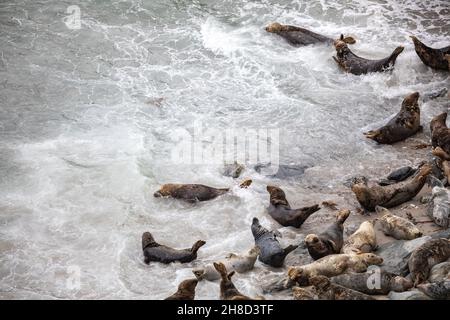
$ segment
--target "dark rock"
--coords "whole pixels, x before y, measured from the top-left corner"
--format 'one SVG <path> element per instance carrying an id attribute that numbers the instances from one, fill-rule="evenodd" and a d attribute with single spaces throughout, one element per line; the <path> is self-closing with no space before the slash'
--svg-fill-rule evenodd
<path id="1" fill-rule="evenodd" d="M 225 177 L 226 176 L 234 178 L 238 178 L 241 174 L 242 172 L 245 168 L 244 166 L 236 162 L 232 163 L 234 164 L 229 164 L 225 165 L 222 173 Z"/>
<path id="2" fill-rule="evenodd" d="M 279 165 L 276 173 L 272 174 L 271 164 L 267 164 L 257 164 L 254 168 L 256 172 L 263 174 L 266 168 L 271 168 L 270 169 L 266 169 L 271 172 L 271 174 L 267 174 L 267 176 L 274 178 L 283 179 L 298 177 L 304 174 L 305 170 L 310 166 L 302 165 Z"/>

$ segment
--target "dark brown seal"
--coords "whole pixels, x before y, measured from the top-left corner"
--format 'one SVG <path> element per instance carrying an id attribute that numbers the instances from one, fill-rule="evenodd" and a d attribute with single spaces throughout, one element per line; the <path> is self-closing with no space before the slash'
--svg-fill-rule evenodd
<path id="1" fill-rule="evenodd" d="M 411 36 L 414 44 L 415 50 L 417 54 L 423 63 L 428 66 L 435 69 L 449 70 L 450 66 L 449 62 L 446 55 L 450 54 L 450 46 L 442 48 L 436 49 L 429 47 L 423 43 L 415 36 Z"/>
<path id="2" fill-rule="evenodd" d="M 268 32 L 277 34 L 286 40 L 290 44 L 297 47 L 309 45 L 318 43 L 322 43 L 333 44 L 334 40 L 326 36 L 319 34 L 313 32 L 304 28 L 288 25 L 283 25 L 279 23 L 275 22 L 268 25 L 265 29 Z M 342 39 L 346 43 L 353 44 L 357 41 L 352 37 L 346 37 Z"/>
<path id="3" fill-rule="evenodd" d="M 346 209 L 341 209 L 336 215 L 336 220 L 323 232 L 318 235 L 314 234 L 310 234 L 306 236 L 305 241 L 308 251 L 312 258 L 316 260 L 328 255 L 333 254 L 337 254 L 341 251 L 343 244 L 343 235 L 344 227 L 343 225 L 350 213 L 350 210 Z"/>
<path id="4" fill-rule="evenodd" d="M 409 137 L 422 130 L 422 126 L 420 124 L 420 109 L 418 105 L 419 93 L 415 92 L 406 97 L 403 101 L 400 111 L 385 125 L 381 128 L 364 133 L 366 137 L 372 139 L 381 144 L 390 144 L 401 141 Z"/>
<path id="5" fill-rule="evenodd" d="M 197 258 L 197 252 L 199 248 L 203 246 L 207 242 L 200 240 L 195 242 L 191 248 L 187 249 L 176 249 L 163 245 L 157 243 L 154 239 L 150 232 L 145 232 L 142 236 L 142 246 L 144 257 L 144 261 L 147 265 L 152 261 L 165 263 L 166 264 L 177 261 L 184 263 L 192 261 Z"/>
<path id="6" fill-rule="evenodd" d="M 409 270 L 411 274 L 411 278 L 413 281 L 415 286 L 427 280 L 432 267 L 437 264 L 447 260 L 450 256 L 450 240 L 443 238 L 439 239 L 434 239 L 429 241 L 425 243 L 415 250 L 413 252 L 408 262 Z"/>
<path id="7" fill-rule="evenodd" d="M 314 286 L 315 292 L 318 296 L 320 300 L 374 300 L 374 298 L 358 291 L 353 290 L 331 282 L 329 278 L 320 275 L 311 278 L 310 283 Z"/>
<path id="8" fill-rule="evenodd" d="M 305 207 L 296 209 L 291 209 L 290 205 L 287 200 L 284 191 L 280 188 L 273 186 L 267 186 L 267 190 L 270 194 L 270 204 L 268 210 L 269 215 L 275 220 L 283 226 L 291 226 L 297 228 L 299 228 L 309 216 L 320 209 L 318 204 L 309 207 Z"/>
<path id="9" fill-rule="evenodd" d="M 432 119 L 430 123 L 430 127 L 432 138 L 432 147 L 439 147 L 448 155 L 450 155 L 450 129 L 446 126 L 447 113 L 445 112 L 436 116 Z"/>
<path id="10" fill-rule="evenodd" d="M 408 201 L 416 196 L 422 188 L 426 181 L 426 179 L 432 169 L 431 164 L 424 164 L 413 177 L 395 184 L 386 186 L 382 186 L 378 185 L 368 186 L 367 181 L 363 179 L 355 182 L 352 187 L 352 190 L 361 206 L 370 211 L 375 211 L 375 206 L 381 206 L 387 208 L 394 207 Z"/>
<path id="11" fill-rule="evenodd" d="M 159 190 L 154 193 L 154 197 L 170 197 L 183 200 L 191 203 L 199 201 L 207 201 L 215 198 L 228 192 L 231 188 L 216 188 L 207 186 L 200 184 L 163 184 Z M 240 185 L 241 188 L 246 188 L 251 185 L 252 181 L 250 179 L 243 181 Z"/>
<path id="12" fill-rule="evenodd" d="M 231 271 L 230 273 L 227 273 L 227 269 L 223 263 L 214 263 L 214 266 L 221 276 L 220 289 L 220 299 L 223 300 L 253 300 L 253 299 L 240 293 L 231 280 L 231 278 L 235 273 L 235 271 Z"/>
<path id="13" fill-rule="evenodd" d="M 179 284 L 177 292 L 176 292 L 172 295 L 166 298 L 165 300 L 194 300 L 195 296 L 195 291 L 198 281 L 195 279 L 189 279 L 183 281 Z"/>
<path id="14" fill-rule="evenodd" d="M 333 58 L 344 71 L 357 75 L 365 74 L 372 72 L 381 72 L 391 70 L 394 66 L 397 58 L 400 53 L 404 51 L 404 47 L 402 46 L 397 47 L 390 56 L 383 59 L 377 60 L 371 60 L 360 57 L 353 53 L 348 47 L 347 43 L 343 39 L 342 34 L 340 39 L 335 41 L 334 45 L 336 49 L 336 57 L 333 56 Z"/>

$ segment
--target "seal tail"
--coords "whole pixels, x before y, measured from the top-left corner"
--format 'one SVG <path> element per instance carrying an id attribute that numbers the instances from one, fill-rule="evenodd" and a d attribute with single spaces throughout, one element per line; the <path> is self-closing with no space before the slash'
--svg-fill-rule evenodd
<path id="1" fill-rule="evenodd" d="M 200 241 L 195 242 L 192 247 L 191 250 L 192 253 L 195 254 L 196 254 L 200 247 L 201 248 L 204 244 L 205 246 L 206 242 L 202 240 L 198 240 Z"/>
<path id="2" fill-rule="evenodd" d="M 381 134 L 381 131 L 379 130 L 373 130 L 369 131 L 363 134 L 367 137 L 365 138 L 368 138 L 374 140 L 378 142 L 379 138 Z"/>
<path id="3" fill-rule="evenodd" d="M 336 213 L 336 219 L 337 223 L 341 224 L 342 225 L 346 220 L 349 216 L 350 214 L 350 210 L 346 209 L 342 209 Z"/>
<path id="4" fill-rule="evenodd" d="M 286 257 L 288 254 L 296 249 L 297 249 L 298 245 L 290 245 L 283 250 L 284 257 Z"/>

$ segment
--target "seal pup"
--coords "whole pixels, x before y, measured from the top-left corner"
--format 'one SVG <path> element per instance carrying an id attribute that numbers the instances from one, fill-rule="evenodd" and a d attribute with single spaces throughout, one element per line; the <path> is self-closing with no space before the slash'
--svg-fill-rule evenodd
<path id="1" fill-rule="evenodd" d="M 183 263 L 189 262 L 195 260 L 197 257 L 197 252 L 199 248 L 203 246 L 207 242 L 200 240 L 196 241 L 191 248 L 187 249 L 176 249 L 157 243 L 154 239 L 150 232 L 144 232 L 142 236 L 142 246 L 144 257 L 144 262 L 148 265 L 151 261 L 164 263 L 166 264 L 177 261 Z"/>
<path id="2" fill-rule="evenodd" d="M 375 208 L 376 212 L 384 215 L 380 218 L 375 220 L 375 222 L 378 222 L 384 234 L 392 237 L 398 240 L 412 240 L 422 236 L 422 232 L 410 221 L 401 217 L 392 214 L 388 209 L 378 206 Z"/>
<path id="3" fill-rule="evenodd" d="M 259 248 L 255 246 L 245 255 L 239 255 L 231 253 L 224 259 L 217 262 L 223 263 L 228 271 L 235 271 L 239 273 L 244 273 L 253 269 L 259 253 Z M 213 265 L 208 265 L 203 268 L 194 269 L 193 272 L 195 276 L 199 281 L 202 280 L 214 281 L 222 278 Z"/>
<path id="4" fill-rule="evenodd" d="M 350 214 L 350 210 L 346 209 L 341 209 L 336 215 L 336 220 L 323 232 L 318 235 L 314 234 L 310 234 L 305 237 L 305 243 L 307 247 L 309 253 L 314 260 L 316 260 L 328 255 L 333 254 L 337 254 L 341 251 L 343 244 L 343 239 L 344 223 Z"/>
<path id="5" fill-rule="evenodd" d="M 262 262 L 273 267 L 280 267 L 282 266 L 287 255 L 298 247 L 297 245 L 290 245 L 283 249 L 277 239 L 280 233 L 270 231 L 265 228 L 260 224 L 258 219 L 255 217 L 252 222 L 251 229 L 255 241 L 255 245 L 259 247 L 260 251 L 259 257 L 258 259 Z"/>
<path id="6" fill-rule="evenodd" d="M 220 290 L 220 300 L 255 300 L 251 298 L 240 293 L 231 280 L 231 277 L 236 273 L 232 270 L 229 274 L 224 264 L 219 262 L 213 264 L 217 272 L 221 275 Z"/>
<path id="7" fill-rule="evenodd" d="M 439 147 L 443 150 L 439 150 L 442 154 L 437 155 L 441 157 L 445 160 L 450 157 L 450 130 L 446 124 L 447 115 L 447 111 L 436 116 L 431 120 L 430 125 L 430 129 L 432 137 L 432 147 Z"/>
<path id="8" fill-rule="evenodd" d="M 433 266 L 439 263 L 446 261 L 450 256 L 450 240 L 443 238 L 439 239 L 434 239 L 427 242 L 423 244 L 412 253 L 408 263 L 409 270 L 413 281 L 415 286 L 427 280 L 429 276 L 430 271 Z"/>
<path id="9" fill-rule="evenodd" d="M 198 281 L 195 279 L 189 279 L 183 281 L 179 284 L 177 292 L 166 298 L 163 300 L 194 300 L 195 296 L 195 289 L 197 285 Z"/>
<path id="10" fill-rule="evenodd" d="M 335 254 L 326 256 L 311 263 L 298 267 L 290 267 L 288 270 L 288 275 L 289 279 L 296 282 L 301 286 L 307 286 L 310 284 L 309 280 L 315 276 L 322 275 L 328 277 L 333 277 L 348 272 L 365 272 L 370 265 L 379 265 L 383 263 L 383 259 L 380 257 L 372 253 L 362 253 L 358 254 Z"/>
<path id="11" fill-rule="evenodd" d="M 385 125 L 378 129 L 363 133 L 366 137 L 375 141 L 380 144 L 392 144 L 404 140 L 409 137 L 422 130 L 423 129 L 420 123 L 420 109 L 418 105 L 419 94 L 418 92 L 414 92 L 405 97 L 402 103 L 400 111 Z"/>
<path id="12" fill-rule="evenodd" d="M 163 184 L 159 190 L 154 193 L 154 197 L 169 197 L 186 201 L 192 203 L 199 201 L 206 201 L 211 200 L 228 192 L 231 188 L 216 188 L 207 186 L 200 184 Z M 246 188 L 251 184 L 252 180 L 246 180 L 240 184 L 240 188 Z"/>
<path id="13" fill-rule="evenodd" d="M 428 176 L 432 169 L 431 164 L 423 164 L 415 175 L 409 179 L 392 185 L 384 186 L 377 185 L 369 186 L 366 180 L 359 180 L 354 183 L 351 188 L 362 207 L 369 211 L 374 211 L 377 205 L 387 208 L 394 207 L 412 199 L 419 193 L 426 181 Z"/>
<path id="14" fill-rule="evenodd" d="M 403 46 L 397 47 L 390 56 L 383 59 L 377 60 L 371 60 L 360 57 L 353 53 L 348 47 L 347 43 L 343 39 L 343 35 L 341 35 L 340 39 L 335 41 L 334 44 L 336 51 L 336 56 L 333 56 L 333 58 L 340 67 L 346 72 L 358 75 L 364 74 L 372 72 L 381 72 L 391 70 L 394 66 L 397 58 L 399 54 L 403 52 L 404 48 Z"/>
<path id="15" fill-rule="evenodd" d="M 332 282 L 341 286 L 370 295 L 387 295 L 390 291 L 401 292 L 406 291 L 413 287 L 412 282 L 406 278 L 387 272 L 379 268 L 374 269 L 370 269 L 364 273 L 349 273 L 336 276 L 331 278 Z"/>
<path id="16" fill-rule="evenodd" d="M 299 228 L 309 216 L 320 209 L 318 204 L 309 207 L 305 207 L 296 209 L 291 209 L 290 205 L 287 200 L 284 192 L 281 188 L 274 186 L 268 186 L 266 188 L 270 195 L 270 204 L 268 208 L 268 212 L 271 217 L 283 226 L 291 226 L 297 228 Z"/>
<path id="17" fill-rule="evenodd" d="M 318 43 L 322 43 L 333 44 L 334 40 L 326 36 L 321 35 L 313 32 L 304 28 L 288 25 L 283 25 L 279 23 L 275 22 L 268 25 L 265 30 L 270 33 L 274 33 L 280 36 L 286 40 L 290 44 L 297 47 L 309 45 Z M 357 41 L 352 37 L 345 37 L 342 41 L 349 44 L 353 44 Z"/>
<path id="18" fill-rule="evenodd" d="M 435 283 L 431 283 L 421 284 L 417 286 L 418 289 L 425 294 L 433 299 L 442 300 L 450 300 L 450 279 L 446 279 Z"/>
<path id="19" fill-rule="evenodd" d="M 376 300 L 370 296 L 365 294 L 345 287 L 331 282 L 330 279 L 324 276 L 315 276 L 310 279 L 310 282 L 313 286 L 320 300 Z"/>
<path id="20" fill-rule="evenodd" d="M 410 36 L 412 39 L 414 44 L 415 50 L 417 54 L 423 63 L 428 66 L 435 69 L 448 70 L 450 65 L 447 58 L 445 56 L 450 53 L 450 46 L 444 47 L 445 48 L 436 49 L 429 47 L 423 43 L 415 36 Z"/>
<path id="21" fill-rule="evenodd" d="M 345 240 L 342 251 L 347 254 L 369 253 L 373 251 L 377 248 L 376 234 L 373 221 L 363 221 L 357 230 Z"/>
<path id="22" fill-rule="evenodd" d="M 432 190 L 432 195 L 430 201 L 427 206 L 427 215 L 438 225 L 444 228 L 450 227 L 450 192 L 445 187 L 435 186 Z"/>

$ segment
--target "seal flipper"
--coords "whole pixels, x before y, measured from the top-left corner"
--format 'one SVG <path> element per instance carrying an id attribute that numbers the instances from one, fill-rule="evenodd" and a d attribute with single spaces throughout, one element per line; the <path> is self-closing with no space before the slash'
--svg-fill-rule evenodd
<path id="1" fill-rule="evenodd" d="M 284 258 L 285 257 L 288 255 L 288 254 L 296 249 L 297 249 L 298 245 L 289 245 L 289 246 L 283 249 Z"/>
<path id="2" fill-rule="evenodd" d="M 395 62 L 398 56 L 399 55 L 404 51 L 404 47 L 402 46 L 400 46 L 396 48 L 390 56 L 389 58 L 389 62 L 393 64 L 395 64 Z"/>

